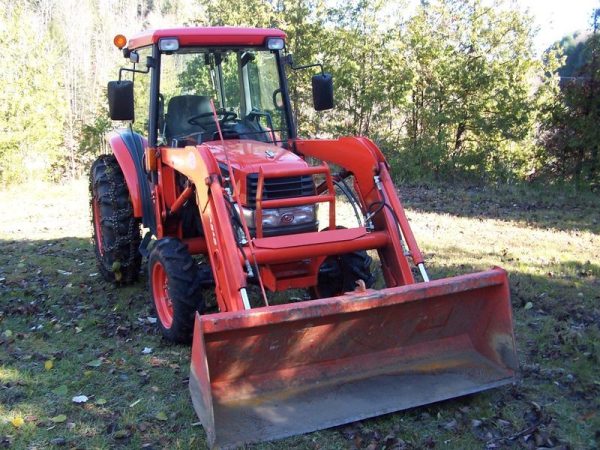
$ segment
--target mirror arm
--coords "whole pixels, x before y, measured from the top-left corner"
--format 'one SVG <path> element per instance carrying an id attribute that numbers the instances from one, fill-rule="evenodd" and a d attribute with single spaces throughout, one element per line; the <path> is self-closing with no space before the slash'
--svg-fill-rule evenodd
<path id="1" fill-rule="evenodd" d="M 135 64 L 133 69 L 123 67 L 119 69 L 119 83 L 122 79 L 122 73 L 123 71 L 137 73 L 141 73 L 145 74 L 149 73 L 149 71 L 150 67 L 148 65 L 145 70 L 143 70 L 135 69 Z"/>
<path id="2" fill-rule="evenodd" d="M 315 67 L 320 67 L 321 71 L 321 75 L 324 75 L 324 71 L 323 66 L 321 63 L 317 63 L 313 64 L 298 66 L 294 66 L 293 63 L 289 63 L 290 68 L 293 70 L 300 70 Z"/>

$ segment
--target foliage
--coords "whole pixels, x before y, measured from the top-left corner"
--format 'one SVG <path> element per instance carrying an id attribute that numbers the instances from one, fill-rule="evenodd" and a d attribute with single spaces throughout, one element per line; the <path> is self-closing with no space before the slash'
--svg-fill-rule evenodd
<path id="1" fill-rule="evenodd" d="M 51 34 L 41 18 L 30 15 L 27 6 L 18 4 L 5 4 L 0 13 L 0 44 L 4 60 L 12 63 L 3 65 L 1 77 L 3 87 L 0 91 L 1 116 L 0 135 L 0 181 L 6 183 L 22 181 L 28 178 L 52 179 L 51 166 L 61 158 L 60 150 L 66 106 L 62 97 L 55 94 L 63 89 L 56 65 L 51 62 L 60 57 L 51 38 Z M 23 47 L 28 50 L 23 53 Z"/>
<path id="2" fill-rule="evenodd" d="M 429 172 L 435 174 L 464 172 L 478 175 L 485 174 L 493 178 L 504 178 L 517 175 L 526 157 L 512 154 L 514 143 L 526 150 L 525 141 L 532 126 L 532 112 L 530 106 L 530 81 L 537 67 L 531 52 L 531 20 L 517 11 L 503 8 L 501 2 L 486 7 L 479 1 L 464 1 L 450 2 L 440 1 L 421 8 L 408 24 L 409 62 L 413 72 L 405 148 L 417 162 Z"/>
<path id="3" fill-rule="evenodd" d="M 598 150 L 600 139 L 600 64 L 600 35 L 595 32 L 573 46 L 571 40 L 564 40 L 546 54 L 546 72 L 552 75 L 556 70 L 556 55 L 563 53 L 566 57 L 566 63 L 563 67 L 571 72 L 557 70 L 558 74 L 565 74 L 553 88 L 553 94 L 541 110 L 543 114 L 540 124 L 540 140 L 545 151 L 545 159 L 549 162 L 546 171 L 568 180 L 573 180 L 578 187 L 589 186 L 595 189 L 600 187 L 600 160 Z M 596 14 L 600 15 L 600 9 Z"/>
<path id="4" fill-rule="evenodd" d="M 105 138 L 106 133 L 111 129 L 111 124 L 106 111 L 102 111 L 103 113 L 98 115 L 94 120 L 89 123 L 83 125 L 79 139 L 79 152 L 80 158 L 85 159 L 87 164 L 86 165 L 90 164 L 94 156 L 98 153 L 104 153 L 108 151 L 107 144 Z"/>
<path id="5" fill-rule="evenodd" d="M 323 62 L 325 70 L 333 74 L 336 93 L 336 109 L 317 113 L 311 107 L 310 77 L 320 69 L 296 70 L 287 67 L 292 106 L 300 136 L 367 135 L 382 147 L 402 178 L 410 180 L 463 178 L 493 181 L 527 180 L 542 174 L 588 185 L 597 182 L 597 116 L 595 83 L 559 88 L 556 75 L 590 78 L 596 38 L 587 34 L 568 36 L 560 43 L 567 60 L 554 51 L 544 54 L 545 63 L 532 54 L 533 20 L 509 0 L 424 0 L 411 10 L 407 0 L 355 0 L 334 3 L 321 0 L 143 0 L 135 3 L 106 0 L 27 1 L 16 4 L 2 0 L 0 44 L 8 60 L 20 62 L 6 66 L 0 76 L 4 89 L 0 95 L 3 123 L 0 130 L 0 180 L 7 183 L 32 178 L 76 177 L 86 169 L 90 155 L 103 151 L 102 133 L 114 126 L 105 120 L 105 86 L 124 62 L 110 41 L 117 32 L 133 33 L 141 29 L 185 24 L 278 27 L 287 32 L 287 51 L 292 54 L 295 66 Z M 174 71 L 161 82 L 167 103 L 170 90 L 182 89 L 206 91 L 210 84 L 186 72 Z M 148 76 L 136 77 L 136 130 L 143 131 L 147 126 Z M 18 46 L 12 37 L 19 35 Z"/>

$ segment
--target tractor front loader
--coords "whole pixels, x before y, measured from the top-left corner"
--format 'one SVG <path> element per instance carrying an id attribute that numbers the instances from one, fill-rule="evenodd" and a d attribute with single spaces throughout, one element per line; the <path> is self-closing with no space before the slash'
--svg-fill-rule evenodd
<path id="1" fill-rule="evenodd" d="M 142 255 L 147 256 L 150 291 L 163 337 L 174 342 L 192 342 L 190 389 L 193 403 L 212 447 L 230 447 L 307 432 L 480 391 L 514 381 L 517 365 L 507 273 L 498 267 L 483 272 L 430 281 L 422 257 L 393 184 L 385 158 L 372 141 L 358 136 L 329 140 L 302 139 L 297 136 L 287 88 L 286 69 L 298 69 L 284 52 L 284 32 L 272 29 L 214 28 L 179 28 L 144 32 L 128 41 L 121 36 L 114 40 L 134 66 L 121 69 L 119 80 L 108 84 L 110 118 L 133 122 L 134 112 L 147 109 L 146 138 L 130 129 L 110 134 L 113 155 L 100 157 L 92 167 L 91 196 L 96 254 L 104 279 L 123 284 L 136 279 Z M 312 78 L 314 106 L 319 111 L 333 107 L 332 76 L 322 72 Z M 356 213 L 357 226 L 345 228 L 339 224 L 340 191 Z M 374 289 L 374 268 L 379 266 L 385 288 Z M 316 219 L 319 206 L 327 211 L 325 224 Z M 298 301 L 296 291 L 301 289 L 310 299 Z M 120 76 L 128 72 L 135 76 L 135 83 Z M 147 230 L 142 240 L 140 224 Z"/>

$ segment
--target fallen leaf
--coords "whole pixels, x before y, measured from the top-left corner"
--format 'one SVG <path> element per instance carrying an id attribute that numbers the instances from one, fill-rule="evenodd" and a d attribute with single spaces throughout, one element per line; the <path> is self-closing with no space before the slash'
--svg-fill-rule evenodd
<path id="1" fill-rule="evenodd" d="M 45 370 L 49 371 L 50 370 L 53 368 L 53 361 L 51 360 L 46 360 L 44 364 Z"/>
<path id="2" fill-rule="evenodd" d="M 85 403 L 87 402 L 89 398 L 87 396 L 83 395 L 78 395 L 80 396 L 74 396 L 71 400 L 75 403 Z"/>
<path id="3" fill-rule="evenodd" d="M 128 430 L 124 429 L 123 430 L 119 430 L 114 433 L 113 436 L 116 439 L 123 439 L 129 437 L 130 433 Z"/>
<path id="4" fill-rule="evenodd" d="M 524 307 L 525 310 L 529 310 L 533 308 L 533 303 L 531 302 L 527 302 Z"/>
<path id="5" fill-rule="evenodd" d="M 501 426 L 499 427 L 507 427 L 511 425 L 511 422 L 508 421 L 503 419 L 497 419 L 497 424 Z"/>
<path id="6" fill-rule="evenodd" d="M 89 367 L 100 367 L 102 364 L 102 360 L 100 359 L 96 359 L 91 361 L 86 364 Z"/>
<path id="7" fill-rule="evenodd" d="M 449 431 L 453 431 L 456 430 L 457 426 L 458 425 L 456 420 L 454 419 L 443 425 L 443 428 Z"/>
<path id="8" fill-rule="evenodd" d="M 153 349 L 149 347 L 144 347 L 144 348 L 141 353 L 144 354 L 148 354 L 152 353 L 152 351 Z"/>
<path id="9" fill-rule="evenodd" d="M 56 416 L 51 418 L 50 420 L 55 423 L 62 423 L 66 421 L 67 420 L 67 416 L 63 414 L 60 414 Z"/>
<path id="10" fill-rule="evenodd" d="M 103 398 L 98 398 L 95 402 L 96 405 L 105 405 L 107 402 L 107 400 Z"/>
<path id="11" fill-rule="evenodd" d="M 156 419 L 160 421 L 167 421 L 168 419 L 168 418 L 165 412 L 160 411 L 162 412 L 158 412 L 155 416 Z"/>
<path id="12" fill-rule="evenodd" d="M 158 367 L 169 364 L 167 363 L 169 362 L 164 359 L 153 356 L 153 357 L 150 358 L 149 362 L 151 366 L 156 367 Z"/>
<path id="13" fill-rule="evenodd" d="M 62 385 L 52 390 L 53 393 L 57 395 L 62 396 L 66 395 L 68 391 L 68 389 L 66 385 Z"/>
<path id="14" fill-rule="evenodd" d="M 11 421 L 11 423 L 15 428 L 19 428 L 25 423 L 23 418 L 19 416 L 15 416 Z"/>

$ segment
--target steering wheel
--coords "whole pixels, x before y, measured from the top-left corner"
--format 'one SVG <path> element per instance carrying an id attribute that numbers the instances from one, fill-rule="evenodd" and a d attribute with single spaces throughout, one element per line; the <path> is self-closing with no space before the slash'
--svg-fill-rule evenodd
<path id="1" fill-rule="evenodd" d="M 201 113 L 193 116 L 188 119 L 188 124 L 198 126 L 203 128 L 208 124 L 204 123 L 199 123 L 197 119 L 205 118 L 213 116 L 213 112 L 211 111 L 209 112 Z M 218 116 L 221 116 L 220 122 L 223 123 L 227 121 L 233 120 L 237 118 L 237 114 L 232 111 L 222 110 L 218 110 L 217 113 Z"/>

